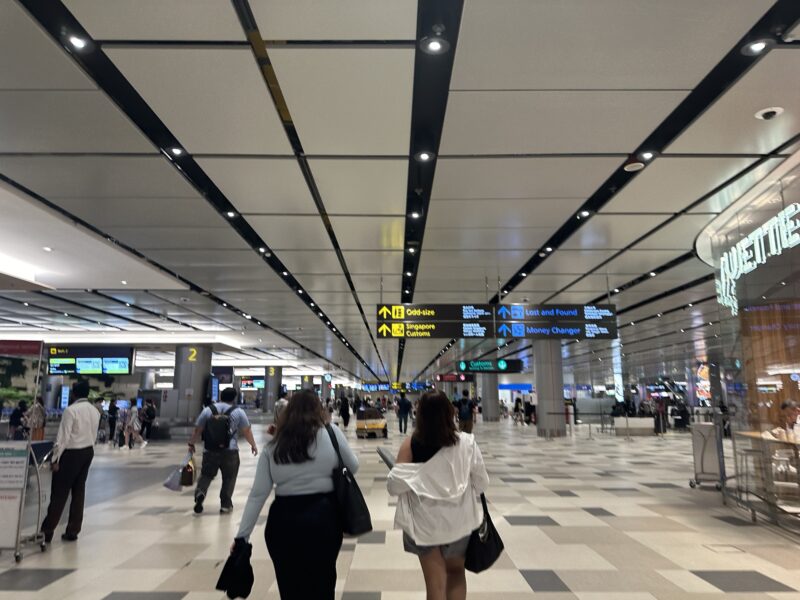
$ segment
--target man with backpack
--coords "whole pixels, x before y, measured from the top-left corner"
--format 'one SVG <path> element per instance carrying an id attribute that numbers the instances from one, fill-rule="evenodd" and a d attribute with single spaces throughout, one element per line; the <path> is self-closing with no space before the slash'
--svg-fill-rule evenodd
<path id="1" fill-rule="evenodd" d="M 220 401 L 203 409 L 196 421 L 195 428 L 188 445 L 191 452 L 195 452 L 195 442 L 202 436 L 204 447 L 201 472 L 195 492 L 195 501 L 194 512 L 198 514 L 203 513 L 203 504 L 210 484 L 220 470 L 222 474 L 222 485 L 220 493 L 221 506 L 220 513 L 230 513 L 233 508 L 232 499 L 240 463 L 237 439 L 237 434 L 242 434 L 250 445 L 253 456 L 257 455 L 258 451 L 246 413 L 236 405 L 237 391 L 233 388 L 227 388 L 220 393 Z"/>
<path id="2" fill-rule="evenodd" d="M 144 443 L 143 447 L 149 442 L 153 424 L 157 415 L 153 399 L 147 399 L 143 408 L 139 414 L 141 425 L 141 434 L 144 439 Z"/>
<path id="3" fill-rule="evenodd" d="M 462 393 L 462 397 L 456 406 L 458 413 L 458 417 L 460 430 L 466 433 L 473 433 L 475 403 L 469 398 L 469 390 L 465 388 Z"/>
<path id="4" fill-rule="evenodd" d="M 400 433 L 406 434 L 407 432 L 408 419 L 412 409 L 412 403 L 406 396 L 406 392 L 401 392 L 397 405 L 397 413 Z"/>

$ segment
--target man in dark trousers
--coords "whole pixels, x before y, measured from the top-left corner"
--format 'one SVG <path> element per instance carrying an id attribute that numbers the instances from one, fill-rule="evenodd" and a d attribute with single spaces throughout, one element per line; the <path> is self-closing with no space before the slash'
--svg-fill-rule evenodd
<path id="1" fill-rule="evenodd" d="M 143 408 L 139 414 L 141 425 L 141 434 L 145 441 L 145 445 L 148 443 L 150 438 L 153 424 L 156 418 L 156 408 L 152 399 L 147 399 Z"/>
<path id="2" fill-rule="evenodd" d="M 257 455 L 258 451 L 251 429 L 250 423 L 244 411 L 237 406 L 238 391 L 231 387 L 221 391 L 220 402 L 204 408 L 196 420 L 196 425 L 188 445 L 191 452 L 195 452 L 195 444 L 202 435 L 204 450 L 201 471 L 196 487 L 194 512 L 198 514 L 203 513 L 203 504 L 210 484 L 219 470 L 222 474 L 222 485 L 220 493 L 221 506 L 219 512 L 225 514 L 233 511 L 232 496 L 234 491 L 240 463 L 237 439 L 237 434 L 241 433 L 249 443 L 253 456 Z"/>
<path id="3" fill-rule="evenodd" d="M 97 435 L 101 416 L 99 410 L 87 400 L 90 390 L 88 381 L 83 380 L 75 383 L 72 388 L 72 402 L 63 412 L 53 452 L 52 467 L 53 471 L 51 497 L 46 517 L 40 528 L 47 543 L 51 542 L 55 529 L 61 518 L 67 499 L 72 494 L 66 532 L 61 536 L 64 541 L 76 541 L 81 530 L 84 510 L 85 486 L 89 470 L 94 454 L 93 446 Z"/>
<path id="4" fill-rule="evenodd" d="M 399 429 L 401 433 L 407 433 L 407 427 L 409 415 L 412 409 L 412 403 L 407 398 L 405 392 L 401 392 L 400 397 L 398 401 L 397 412 L 399 424 Z"/>
<path id="5" fill-rule="evenodd" d="M 472 433 L 474 422 L 474 415 L 475 403 L 469 398 L 469 390 L 465 388 L 462 393 L 462 397 L 456 406 L 458 413 L 458 417 L 460 430 L 466 433 Z"/>

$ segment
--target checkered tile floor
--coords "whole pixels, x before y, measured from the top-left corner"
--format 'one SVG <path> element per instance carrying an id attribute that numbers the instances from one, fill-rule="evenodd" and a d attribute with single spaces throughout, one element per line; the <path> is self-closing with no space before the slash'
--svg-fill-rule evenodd
<path id="1" fill-rule="evenodd" d="M 800 545 L 766 527 L 752 524 L 744 514 L 724 507 L 712 486 L 692 491 L 687 486 L 692 469 L 690 439 L 684 435 L 634 439 L 580 436 L 551 442 L 537 438 L 533 428 L 515 427 L 508 421 L 475 426 L 493 483 L 487 493 L 495 522 L 508 550 L 492 570 L 477 576 L 468 573 L 469 599 L 633 600 L 800 599 Z M 0 599 L 112 600 L 216 600 L 224 597 L 213 588 L 239 521 L 237 514 L 220 516 L 211 497 L 203 516 L 192 515 L 192 492 L 172 493 L 159 486 L 172 464 L 179 460 L 183 447 L 177 443 L 153 443 L 146 449 L 129 452 L 100 449 L 89 481 L 91 502 L 78 544 L 55 543 L 45 555 L 31 548 L 21 565 L 15 566 L 9 552 L 0 555 Z M 401 533 L 392 529 L 394 503 L 385 490 L 386 469 L 374 450 L 380 444 L 396 450 L 402 438 L 393 432 L 389 440 L 356 440 L 352 428 L 348 433 L 363 465 L 357 477 L 371 508 L 375 531 L 356 540 L 346 540 L 339 561 L 339 596 L 344 600 L 423 600 L 424 581 L 415 557 L 402 551 Z M 260 535 L 254 535 L 255 586 L 251 598 L 278 598 L 272 568 Z M 255 471 L 255 460 L 244 453 L 235 500 L 237 509 L 243 505 Z"/>

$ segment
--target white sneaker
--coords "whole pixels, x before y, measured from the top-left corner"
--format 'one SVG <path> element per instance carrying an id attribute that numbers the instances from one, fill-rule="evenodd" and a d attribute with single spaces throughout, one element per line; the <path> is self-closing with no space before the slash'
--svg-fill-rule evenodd
<path id="1" fill-rule="evenodd" d="M 142 444 L 141 448 L 143 449 L 144 448 L 148 445 L 149 442 L 146 439 Z"/>

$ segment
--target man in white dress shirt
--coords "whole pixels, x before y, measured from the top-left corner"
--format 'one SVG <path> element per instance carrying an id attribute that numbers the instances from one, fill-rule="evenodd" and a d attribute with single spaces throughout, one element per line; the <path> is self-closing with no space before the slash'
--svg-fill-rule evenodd
<path id="1" fill-rule="evenodd" d="M 51 497 L 46 517 L 41 528 L 45 541 L 49 543 L 60 520 L 68 497 L 71 493 L 71 500 L 67 528 L 61 539 L 67 541 L 76 541 L 81 530 L 84 508 L 85 486 L 89 470 L 94 454 L 93 448 L 99 425 L 101 415 L 97 408 L 87 400 L 89 393 L 89 382 L 85 380 L 74 383 L 72 389 L 72 402 L 63 412 L 53 453 L 52 464 L 53 471 Z"/>

